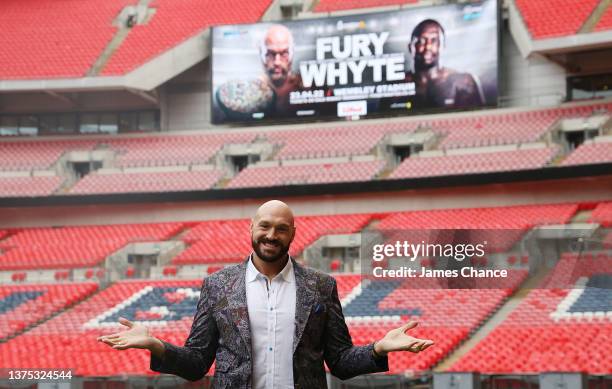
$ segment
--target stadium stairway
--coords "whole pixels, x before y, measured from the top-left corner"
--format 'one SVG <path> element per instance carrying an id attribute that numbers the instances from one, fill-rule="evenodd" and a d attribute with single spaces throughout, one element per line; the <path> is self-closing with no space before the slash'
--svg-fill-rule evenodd
<path id="1" fill-rule="evenodd" d="M 564 160 L 571 154 L 571 152 L 567 153 L 563 152 L 561 152 L 551 159 L 547 166 L 557 166 L 561 165 Z"/>
<path id="2" fill-rule="evenodd" d="M 605 13 L 612 3 L 612 0 L 601 0 L 579 30 L 578 29 L 578 33 L 587 33 L 594 32 L 595 29 L 602 17 Z"/>
<path id="3" fill-rule="evenodd" d="M 389 178 L 391 174 L 392 174 L 396 167 L 394 166 L 390 166 L 387 164 L 386 166 L 382 168 L 378 174 L 373 178 L 378 179 L 385 179 Z"/>
<path id="4" fill-rule="evenodd" d="M 520 286 L 513 295 L 509 296 L 505 303 L 487 320 L 469 336 L 465 342 L 461 344 L 437 365 L 433 370 L 436 372 L 442 372 L 448 369 L 464 355 L 472 349 L 509 316 L 510 313 L 516 309 L 527 296 L 531 290 L 539 285 L 544 278 L 548 275 L 549 269 L 542 267 L 534 276 L 527 279 L 524 284 Z"/>
<path id="5" fill-rule="evenodd" d="M 127 26 L 125 22 L 118 17 L 114 22 L 114 23 L 118 28 L 115 34 L 101 53 L 87 73 L 87 76 L 97 76 L 102 70 L 115 52 L 121 45 L 128 36 L 132 28 Z M 149 19 L 155 11 L 148 7 L 152 0 L 139 0 L 136 6 L 146 9 L 144 19 Z"/>
<path id="6" fill-rule="evenodd" d="M 578 210 L 575 215 L 574 215 L 570 221 L 570 224 L 577 223 L 588 223 L 591 217 L 592 211 L 593 210 Z"/>
<path id="7" fill-rule="evenodd" d="M 121 23 L 118 30 L 91 67 L 87 72 L 87 76 L 97 76 L 104 67 L 115 51 L 127 37 L 129 33 L 130 29 Z"/>

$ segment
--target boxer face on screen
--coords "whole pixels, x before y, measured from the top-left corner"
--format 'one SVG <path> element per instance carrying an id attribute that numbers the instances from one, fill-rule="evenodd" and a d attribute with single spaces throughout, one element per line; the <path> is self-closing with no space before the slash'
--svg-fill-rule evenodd
<path id="1" fill-rule="evenodd" d="M 432 19 L 426 19 L 419 23 L 413 30 L 408 50 L 413 55 L 414 63 L 413 73 L 407 73 L 407 81 L 415 83 L 416 92 L 414 101 L 419 107 L 471 107 L 484 104 L 484 96 L 476 77 L 468 72 L 462 72 L 443 66 L 440 61 L 445 44 L 445 32 L 443 27 L 436 21 Z"/>
<path id="2" fill-rule="evenodd" d="M 440 50 L 443 32 L 437 23 L 432 22 L 430 23 L 425 23 L 420 30 L 413 33 L 414 34 L 413 39 L 415 39 L 414 47 L 414 51 L 415 68 L 418 70 L 424 70 L 439 66 L 439 60 Z"/>
<path id="3" fill-rule="evenodd" d="M 283 85 L 286 81 L 291 70 L 292 58 L 292 52 L 293 38 L 291 32 L 285 27 L 281 25 L 274 25 L 267 30 L 262 51 L 262 57 L 263 63 L 266 73 L 272 84 L 278 87 Z"/>
<path id="4" fill-rule="evenodd" d="M 251 235 L 252 247 L 256 255 L 265 262 L 275 262 L 285 258 L 295 235 L 295 230 L 293 216 L 290 209 L 282 202 L 273 200 L 262 205 L 253 219 L 251 225 Z"/>

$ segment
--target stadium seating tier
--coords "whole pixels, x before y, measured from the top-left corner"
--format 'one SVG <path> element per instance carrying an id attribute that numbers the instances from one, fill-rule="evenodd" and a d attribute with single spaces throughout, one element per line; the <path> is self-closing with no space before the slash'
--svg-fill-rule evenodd
<path id="1" fill-rule="evenodd" d="M 567 224 L 578 209 L 578 204 L 563 204 L 524 205 L 501 207 L 427 210 L 398 212 L 383 219 L 377 227 L 382 230 L 418 230 L 423 228 L 440 229 L 510 229 L 524 230 L 537 225 L 552 224 Z"/>
<path id="2" fill-rule="evenodd" d="M 0 197 L 39 197 L 50 196 L 57 190 L 64 181 L 64 177 L 56 176 L 17 176 L 15 177 L 0 177 Z"/>
<path id="3" fill-rule="evenodd" d="M 611 106 L 608 102 L 548 109 L 496 114 L 476 114 L 466 117 L 453 115 L 430 120 L 425 118 L 386 122 L 375 121 L 364 124 L 303 129 L 234 131 L 183 135 L 169 135 L 89 137 L 78 140 L 11 140 L 0 142 L 0 170 L 11 172 L 27 170 L 45 170 L 44 175 L 56 170 L 63 157 L 72 151 L 108 150 L 115 157 L 107 167 L 125 169 L 131 175 L 140 168 L 142 176 L 98 176 L 91 174 L 73 188 L 72 193 L 121 193 L 122 184 L 127 180 L 133 185 L 125 191 L 156 191 L 204 189 L 208 184 L 194 187 L 194 181 L 200 180 L 199 173 L 191 175 L 179 173 L 166 184 L 154 182 L 169 165 L 175 170 L 201 170 L 200 165 L 214 165 L 224 146 L 230 144 L 248 145 L 263 142 L 273 145 L 273 157 L 282 167 L 261 169 L 251 164 L 228 184 L 229 188 L 298 183 L 316 183 L 371 180 L 379 171 L 378 162 L 359 162 L 357 156 L 377 157 L 382 160 L 380 151 L 392 135 L 431 131 L 438 142 L 436 149 L 449 155 L 423 158 L 418 155 L 407 158 L 390 177 L 395 178 L 515 170 L 545 166 L 557 150 L 554 144 L 539 150 L 526 148 L 525 143 L 539 142 L 532 147 L 543 146 L 548 133 L 563 119 L 585 119 L 594 114 L 609 113 Z M 611 142 L 585 143 L 568 156 L 561 165 L 570 165 L 609 162 Z M 54 189 L 37 190 L 37 186 L 29 185 L 22 190 L 0 188 L 0 197 L 56 194 Z M 502 146 L 516 150 L 495 152 L 481 146 Z M 337 166 L 338 157 L 354 161 L 349 164 Z M 102 183 L 99 191 L 92 189 L 98 181 L 107 179 L 113 182 Z M 153 184 L 144 188 L 137 187 L 137 180 Z M 289 177 L 275 178 L 278 172 Z M 473 148 L 464 152 L 454 149 Z M 18 176 L 21 172 L 5 175 Z M 355 169 L 343 169 L 347 165 Z"/>
<path id="4" fill-rule="evenodd" d="M 599 223 L 603 226 L 608 228 L 612 227 L 612 202 L 600 202 L 593 210 L 589 221 L 592 222 Z"/>
<path id="5" fill-rule="evenodd" d="M 82 303 L 23 334 L 0 345 L 0 358 L 4 364 L 19 368 L 46 368 L 63 366 L 74 368 L 74 374 L 87 376 L 150 375 L 148 354 L 132 350 L 120 353 L 97 341 L 99 335 L 120 330 L 117 319 L 123 317 L 146 324 L 155 336 L 176 344 L 183 344 L 191 326 L 197 300 L 200 294 L 201 280 L 169 280 L 165 281 L 123 281 L 115 283 Z M 401 374 L 408 371 L 423 371 L 429 369 L 468 335 L 469 331 L 506 297 L 509 290 L 466 290 L 416 289 L 405 288 L 396 282 L 382 281 L 384 288 L 360 287 L 360 275 L 336 275 L 339 295 L 345 307 L 345 314 L 354 343 L 360 345 L 369 343 L 381 337 L 390 329 L 401 325 L 418 311 L 424 318 L 439 318 L 435 321 L 424 320 L 425 325 L 412 331 L 412 335 L 436 339 L 436 347 L 416 358 L 412 355 L 400 354 L 390 356 L 390 374 Z M 354 313 L 351 304 L 362 305 L 366 311 Z M 390 310 L 402 311 L 398 317 L 389 316 Z M 456 309 L 459 303 L 474 309 Z M 43 352 L 29 353 L 33 346 Z M 380 294 L 381 289 L 387 296 Z"/>
<path id="6" fill-rule="evenodd" d="M 69 193 L 76 194 L 130 193 L 147 192 L 160 192 L 169 191 L 173 192 L 203 190 L 212 188 L 223 176 L 223 172 L 216 170 L 204 170 L 202 171 L 186 171 L 164 172 L 134 173 L 90 174 L 85 177 L 70 189 Z"/>
<path id="7" fill-rule="evenodd" d="M 112 22 L 125 6 L 137 4 L 137 0 L 106 0 L 102 2 L 75 0 L 58 1 L 50 0 L 38 0 L 35 4 L 18 0 L 4 0 L 0 7 L 0 23 L 3 27 L 3 32 L 0 36 L 0 45 L 3 49 L 0 55 L 0 79 L 36 79 L 84 77 L 113 37 L 117 29 Z"/>
<path id="8" fill-rule="evenodd" d="M 98 288 L 97 283 L 75 283 L 73 284 L 39 284 L 17 285 L 6 285 L 0 286 L 0 340 L 6 339 L 49 317 L 95 292 Z M 4 362 L 6 359 L 0 358 Z"/>
<path id="9" fill-rule="evenodd" d="M 4 28 L 0 43 L 4 50 L 0 58 L 0 79 L 25 79 L 78 78 L 88 76 L 97 61 L 119 30 L 115 20 L 127 6 L 135 6 L 139 2 L 135 0 L 106 0 L 102 2 L 73 0 L 61 1 L 45 0 L 37 2 L 35 6 L 19 0 L 7 0 L 2 2 L 0 10 L 0 22 Z M 101 71 L 101 76 L 115 76 L 125 74 L 200 32 L 213 25 L 251 23 L 257 22 L 271 4 L 272 0 L 253 0 L 246 2 L 233 1 L 165 0 L 155 0 L 148 4 L 149 12 L 142 24 L 138 24 L 127 30 L 127 36 L 112 54 Z"/>
<path id="10" fill-rule="evenodd" d="M 146 23 L 135 25 L 130 31 L 126 39 L 112 55 L 101 73 L 106 76 L 123 74 L 130 71 L 207 28 L 216 25 L 254 23 L 258 21 L 272 2 L 271 0 L 228 1 L 200 0 L 154 0 L 148 5 L 154 12 Z"/>
<path id="11" fill-rule="evenodd" d="M 559 371 L 586 372 L 590 374 L 607 374 L 612 363 L 612 358 L 608 350 L 612 349 L 612 302 L 612 280 L 611 276 L 612 254 L 587 252 L 583 253 L 565 253 L 537 289 L 533 289 L 515 310 L 484 339 L 452 366 L 450 371 L 477 371 L 490 374 L 529 374 L 545 371 Z M 575 341 L 577 334 L 589 340 L 589 347 L 583 347 Z M 529 353 L 523 348 L 529 344 Z"/>
<path id="12" fill-rule="evenodd" d="M 598 31 L 603 31 L 607 30 L 612 29 L 612 7 L 608 7 L 603 14 L 595 27 L 595 31 L 600 32 Z"/>
<path id="13" fill-rule="evenodd" d="M 559 152 L 558 146 L 548 147 L 502 151 L 491 151 L 479 153 L 461 154 L 453 154 L 441 156 L 421 156 L 406 158 L 391 174 L 390 178 L 410 178 L 455 175 L 462 175 L 480 173 L 534 169 L 545 167 Z"/>
<path id="14" fill-rule="evenodd" d="M 185 227 L 182 223 L 160 223 L 158 224 L 130 224 L 122 225 L 24 229 L 17 232 L 7 239 L 0 241 L 0 270 L 56 269 L 61 268 L 75 268 L 97 266 L 109 255 L 132 242 L 146 242 L 166 240 L 175 235 Z"/>
<path id="15" fill-rule="evenodd" d="M 546 1 L 518 0 L 514 1 L 521 14 L 527 28 L 531 34 L 533 39 L 541 39 L 565 36 L 576 34 L 596 7 L 600 0 L 550 0 Z"/>
<path id="16" fill-rule="evenodd" d="M 375 160 L 376 161 L 327 163 L 323 164 L 285 165 L 270 167 L 262 167 L 256 166 L 244 168 L 229 184 L 228 188 L 277 186 L 299 184 L 331 183 L 367 181 L 372 180 L 375 175 L 380 171 L 385 164 L 385 161 Z"/>
<path id="17" fill-rule="evenodd" d="M 612 141 L 607 142 L 589 143 L 583 143 L 566 158 L 562 163 L 563 166 L 579 165 L 583 165 L 599 163 L 608 163 L 612 162 Z"/>

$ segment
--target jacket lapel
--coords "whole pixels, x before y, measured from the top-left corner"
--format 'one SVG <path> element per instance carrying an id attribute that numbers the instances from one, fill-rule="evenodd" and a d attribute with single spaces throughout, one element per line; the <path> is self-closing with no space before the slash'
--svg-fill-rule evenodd
<path id="1" fill-rule="evenodd" d="M 293 263 L 296 285 L 296 300 L 295 323 L 295 332 L 293 342 L 293 352 L 295 352 L 305 328 L 316 296 L 316 280 L 311 277 L 307 277 L 306 273 L 303 267 L 299 265 L 292 259 Z"/>
<path id="2" fill-rule="evenodd" d="M 245 279 L 246 269 L 246 261 L 236 267 L 236 271 L 232 275 L 225 284 L 225 290 L 229 303 L 229 310 L 232 321 L 236 327 L 244 343 L 249 356 L 252 357 L 251 333 L 250 328 L 246 295 L 246 283 Z"/>

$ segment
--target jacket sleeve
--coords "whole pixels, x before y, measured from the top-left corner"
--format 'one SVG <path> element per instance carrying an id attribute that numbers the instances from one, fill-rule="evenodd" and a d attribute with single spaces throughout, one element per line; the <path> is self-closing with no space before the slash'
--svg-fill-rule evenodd
<path id="1" fill-rule="evenodd" d="M 174 345 L 164 341 L 165 351 L 161 359 L 151 355 L 150 369 L 157 372 L 176 375 L 191 381 L 195 381 L 203 378 L 210 368 L 215 358 L 218 345 L 218 330 L 213 317 L 212 303 L 209 292 L 207 280 L 204 280 L 194 319 L 190 333 L 183 347 Z"/>
<path id="2" fill-rule="evenodd" d="M 373 353 L 373 343 L 362 346 L 354 346 L 343 316 L 342 308 L 338 296 L 336 281 L 332 278 L 333 283 L 328 306 L 328 318 L 325 329 L 324 338 L 324 359 L 332 374 L 342 380 L 348 379 L 363 374 L 388 371 L 388 357 L 374 358 Z"/>

